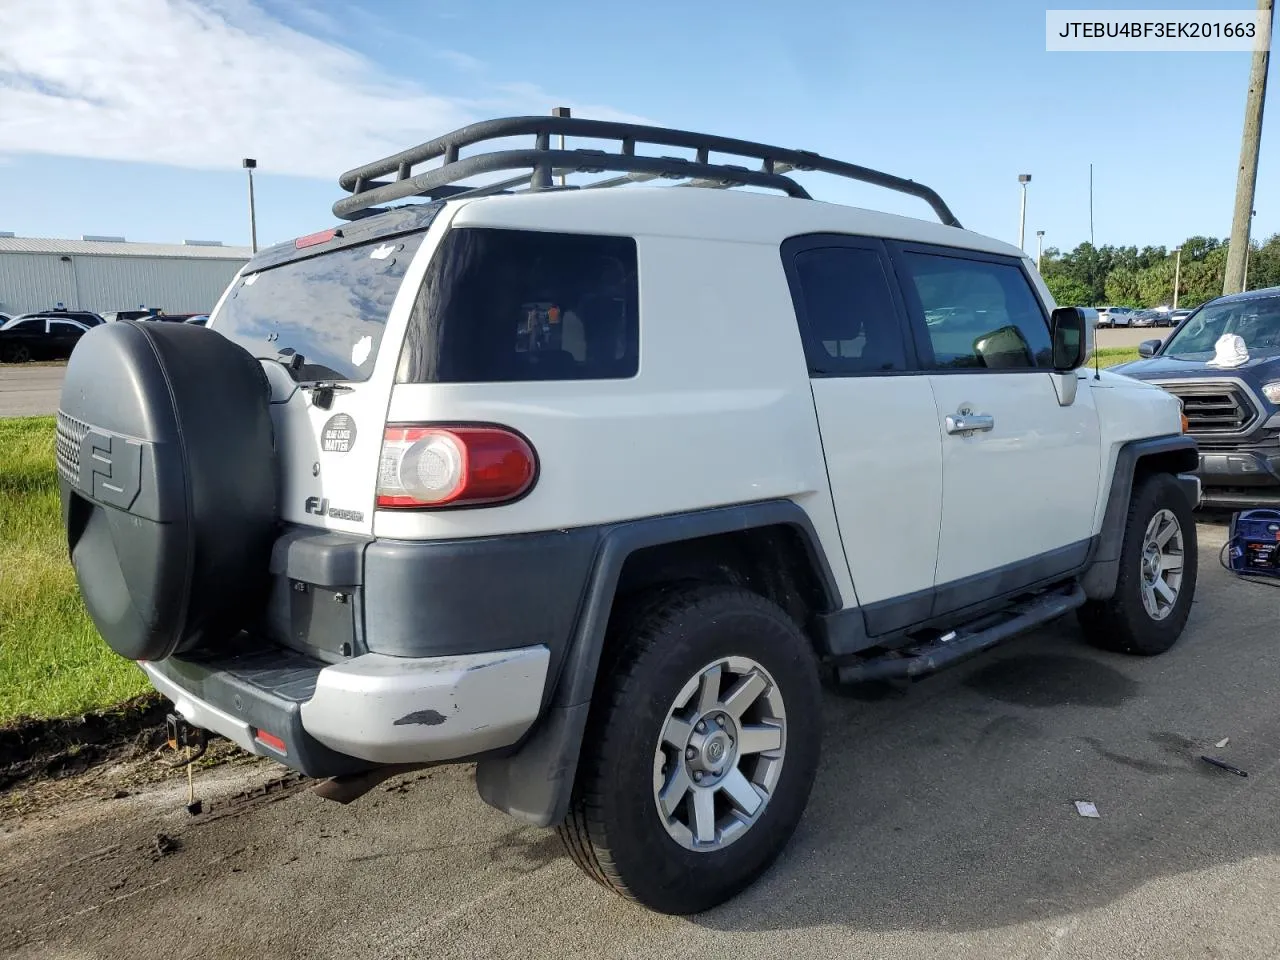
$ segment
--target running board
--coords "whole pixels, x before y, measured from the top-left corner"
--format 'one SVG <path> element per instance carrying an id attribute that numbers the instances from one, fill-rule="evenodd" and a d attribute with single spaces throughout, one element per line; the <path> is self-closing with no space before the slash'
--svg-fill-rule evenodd
<path id="1" fill-rule="evenodd" d="M 906 647 L 869 659 L 836 667 L 838 680 L 843 683 L 912 678 L 932 673 L 961 661 L 990 648 L 1005 640 L 1038 627 L 1084 605 L 1087 595 L 1077 583 L 1068 588 L 1049 591 L 999 613 L 951 631 L 935 640 Z"/>

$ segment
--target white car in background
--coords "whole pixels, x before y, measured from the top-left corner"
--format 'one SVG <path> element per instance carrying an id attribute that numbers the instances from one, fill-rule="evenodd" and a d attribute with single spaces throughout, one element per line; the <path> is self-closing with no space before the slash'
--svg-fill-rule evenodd
<path id="1" fill-rule="evenodd" d="M 1136 311 L 1132 308 L 1120 306 L 1101 306 L 1097 308 L 1098 314 L 1098 327 L 1126 327 L 1130 326 Z"/>

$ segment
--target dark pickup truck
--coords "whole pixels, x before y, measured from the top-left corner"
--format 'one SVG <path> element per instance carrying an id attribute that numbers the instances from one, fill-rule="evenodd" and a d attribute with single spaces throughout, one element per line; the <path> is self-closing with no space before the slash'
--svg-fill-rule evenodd
<path id="1" fill-rule="evenodd" d="M 1139 347 L 1141 359 L 1112 368 L 1117 372 L 1161 386 L 1181 399 L 1189 431 L 1199 443 L 1202 506 L 1235 509 L 1280 505 L 1280 286 L 1210 300 L 1183 320 L 1165 340 L 1145 340 Z M 1249 356 L 1237 365 L 1214 364 L 1219 338 L 1232 334 L 1241 338 Z"/>

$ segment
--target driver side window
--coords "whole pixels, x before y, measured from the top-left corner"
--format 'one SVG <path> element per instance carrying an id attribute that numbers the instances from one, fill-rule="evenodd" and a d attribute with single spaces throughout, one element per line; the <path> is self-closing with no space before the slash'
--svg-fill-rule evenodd
<path id="1" fill-rule="evenodd" d="M 1037 299 L 1022 271 L 1014 265 L 920 252 L 904 252 L 901 257 L 910 293 L 914 293 L 927 330 L 933 356 L 926 364 L 934 370 L 1026 370 L 1053 367 L 1049 328 Z"/>

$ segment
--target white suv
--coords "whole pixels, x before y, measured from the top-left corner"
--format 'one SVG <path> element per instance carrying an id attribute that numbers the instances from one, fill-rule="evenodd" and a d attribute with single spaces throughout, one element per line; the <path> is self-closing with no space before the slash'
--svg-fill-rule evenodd
<path id="1" fill-rule="evenodd" d="M 59 417 L 58 453 L 70 550 L 86 603 L 107 643 L 140 664 L 186 722 L 321 779 L 321 793 L 347 802 L 393 772 L 433 763 L 475 761 L 480 796 L 526 822 L 558 828 L 572 857 L 598 881 L 659 911 L 691 914 L 747 887 L 784 847 L 806 806 L 821 744 L 820 676 L 843 682 L 922 676 L 1075 609 L 1091 642 L 1140 655 L 1166 651 L 1183 630 L 1196 584 L 1196 443 L 1182 434 L 1179 402 L 1160 388 L 1084 367 L 1093 337 L 1082 310 L 1057 309 L 1028 258 L 1011 245 L 965 231 L 928 187 L 809 153 L 661 128 L 530 116 L 475 125 L 343 176 L 342 225 L 258 253 L 231 283 L 204 329 L 186 324 L 109 323 L 89 332 L 69 362 Z M 796 167 L 864 180 L 926 199 L 943 224 L 816 202 L 785 171 Z M 460 150 L 518 134 L 535 137 L 534 147 L 460 156 Z M 618 143 L 617 151 L 549 148 L 558 134 Z M 468 189 L 462 179 L 523 168 L 520 179 Z M 604 172 L 610 180 L 556 188 L 557 177 Z M 642 144 L 693 151 L 687 159 L 642 155 Z M 709 153 L 751 158 L 755 167 L 710 162 Z M 659 175 L 680 186 L 626 186 Z M 787 195 L 714 189 L 746 185 Z"/>
<path id="2" fill-rule="evenodd" d="M 1097 308 L 1098 319 L 1097 326 L 1102 327 L 1126 327 L 1131 325 L 1136 311 L 1131 308 L 1120 306 L 1103 306 Z"/>

